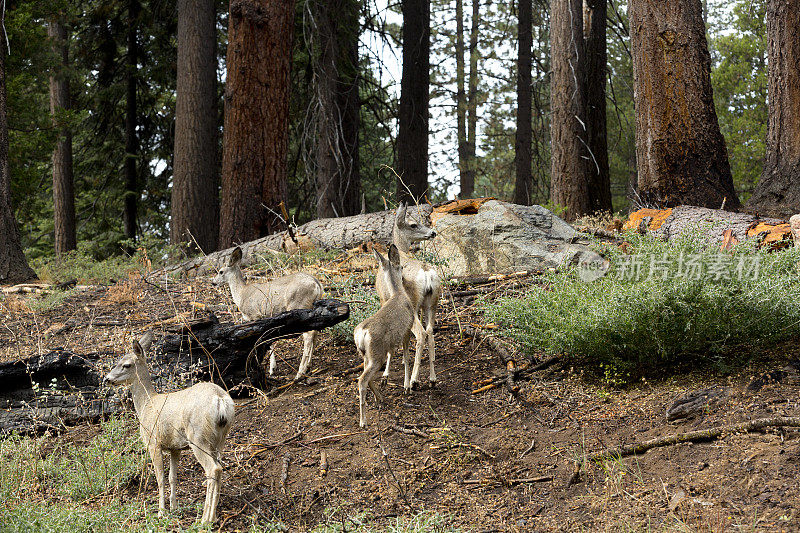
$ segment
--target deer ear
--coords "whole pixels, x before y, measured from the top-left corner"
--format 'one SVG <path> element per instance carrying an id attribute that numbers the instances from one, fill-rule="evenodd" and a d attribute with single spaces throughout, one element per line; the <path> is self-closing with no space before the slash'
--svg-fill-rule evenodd
<path id="1" fill-rule="evenodd" d="M 144 348 L 142 346 L 139 341 L 135 340 L 132 343 L 132 348 L 135 355 L 140 358 L 143 359 L 145 358 Z"/>
<path id="2" fill-rule="evenodd" d="M 405 202 L 401 202 L 397 209 L 396 214 L 396 224 L 399 225 L 405 223 L 406 219 L 407 206 L 406 206 Z"/>
<path id="3" fill-rule="evenodd" d="M 392 244 L 389 249 L 388 258 L 389 262 L 394 266 L 399 266 L 400 262 L 399 251 L 396 245 Z"/>
<path id="4" fill-rule="evenodd" d="M 375 247 L 373 250 L 374 254 L 379 266 L 384 264 L 386 260 Z"/>
<path id="5" fill-rule="evenodd" d="M 230 256 L 229 261 L 229 266 L 232 266 L 240 262 L 242 258 L 242 252 L 241 248 L 237 246 L 233 251 Z"/>

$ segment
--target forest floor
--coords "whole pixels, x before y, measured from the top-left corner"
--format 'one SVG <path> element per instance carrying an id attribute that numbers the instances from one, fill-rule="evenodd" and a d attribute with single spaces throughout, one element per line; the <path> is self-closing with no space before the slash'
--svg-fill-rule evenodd
<path id="1" fill-rule="evenodd" d="M 747 386 L 754 377 L 784 367 L 790 359 L 800 357 L 800 342 L 794 342 L 726 375 L 699 369 L 615 390 L 581 368 L 556 364 L 521 381 L 517 400 L 503 386 L 473 395 L 482 380 L 505 374 L 505 367 L 487 343 L 459 334 L 460 325 L 482 323 L 473 305 L 442 300 L 436 337 L 438 385 L 403 394 L 401 358 L 394 358 L 391 376 L 383 389 L 388 402 L 378 410 L 370 394 L 369 428 L 359 429 L 356 381 L 360 361 L 352 342 L 337 340 L 330 330 L 323 332 L 312 360 L 312 381 L 284 386 L 277 395 L 238 399 L 235 422 L 227 442 L 217 527 L 225 531 L 248 529 L 253 520 L 281 522 L 291 530 L 305 530 L 325 521 L 343 521 L 367 511 L 376 525 L 423 511 L 444 515 L 447 525 L 469 531 L 800 531 L 800 440 L 797 429 L 770 429 L 759 432 L 728 434 L 710 442 L 682 444 L 654 449 L 642 455 L 591 464 L 577 482 L 570 484 L 577 459 L 605 448 L 703 428 L 773 416 L 800 416 L 797 379 L 773 380 L 757 390 Z M 107 366 L 146 329 L 203 313 L 192 302 L 216 305 L 220 321 L 238 319 L 227 288 L 214 288 L 204 279 L 170 284 L 166 292 L 134 276 L 111 286 L 74 290 L 46 309 L 33 310 L 28 296 L 8 296 L 1 307 L 0 361 L 23 357 L 62 347 L 76 353 L 107 352 Z M 696 417 L 668 424 L 664 414 L 675 398 L 700 389 L 713 389 L 721 394 Z M 179 502 L 203 501 L 203 475 L 198 463 L 185 452 L 179 468 Z M 279 377 L 292 378 L 299 360 L 300 339 L 277 342 Z M 144 479 L 130 485 L 128 496 L 146 500 L 154 514 L 158 495 L 151 469 Z M 48 437 L 81 444 L 100 433 L 99 425 L 85 424 Z M 489 296 L 527 289 L 517 281 L 509 290 L 499 283 Z M 195 520 L 194 510 L 183 509 L 179 522 L 186 527 Z M 327 459 L 327 475 L 319 473 L 322 451 Z M 133 424 L 130 438 L 139 438 Z"/>

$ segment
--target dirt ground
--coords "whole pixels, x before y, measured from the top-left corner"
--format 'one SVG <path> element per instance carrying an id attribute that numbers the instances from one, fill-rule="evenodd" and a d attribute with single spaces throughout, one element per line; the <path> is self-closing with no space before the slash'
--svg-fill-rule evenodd
<path id="1" fill-rule="evenodd" d="M 556 364 L 520 382 L 519 399 L 514 399 L 503 386 L 473 395 L 483 380 L 506 372 L 497 354 L 484 342 L 459 335 L 459 325 L 480 321 L 470 305 L 442 303 L 436 339 L 438 385 L 403 394 L 401 359 L 394 358 L 392 373 L 384 389 L 388 401 L 379 409 L 370 394 L 369 428 L 359 429 L 356 387 L 359 360 L 352 343 L 335 341 L 330 331 L 325 331 L 313 358 L 311 383 L 291 384 L 274 396 L 258 395 L 237 400 L 236 420 L 226 446 L 218 526 L 225 532 L 249 527 L 253 515 L 262 520 L 279 520 L 295 531 L 318 525 L 326 508 L 339 518 L 369 510 L 379 523 L 424 510 L 447 514 L 451 524 L 469 531 L 800 531 L 800 440 L 796 429 L 774 428 L 752 433 L 728 434 L 709 442 L 660 447 L 641 455 L 590 465 L 577 482 L 569 485 L 577 459 L 605 448 L 725 424 L 775 416 L 800 416 L 797 373 L 776 374 L 757 391 L 747 387 L 754 377 L 786 367 L 788 360 L 800 358 L 800 342 L 790 343 L 748 367 L 723 376 L 699 371 L 639 383 L 623 390 L 612 389 L 585 375 L 584 369 Z M 1 302 L 0 359 L 9 360 L 63 347 L 76 353 L 101 352 L 110 364 L 136 334 L 200 312 L 191 301 L 217 305 L 220 321 L 236 318 L 227 289 L 212 289 L 204 280 L 169 285 L 165 291 L 134 278 L 110 286 L 76 291 L 53 309 L 33 313 L 27 296 L 11 296 Z M 712 389 L 721 394 L 697 416 L 669 423 L 664 412 L 678 396 L 701 389 Z M 201 501 L 204 493 L 201 467 L 186 452 L 181 462 L 179 501 Z M 279 376 L 293 377 L 301 347 L 299 339 L 277 343 Z M 80 440 L 93 433 L 84 427 L 67 429 L 59 438 Z M 151 474 L 141 495 L 155 506 L 157 489 Z M 329 466 L 324 477 L 319 470 L 323 452 Z M 195 518 L 187 513 L 186 526 Z"/>

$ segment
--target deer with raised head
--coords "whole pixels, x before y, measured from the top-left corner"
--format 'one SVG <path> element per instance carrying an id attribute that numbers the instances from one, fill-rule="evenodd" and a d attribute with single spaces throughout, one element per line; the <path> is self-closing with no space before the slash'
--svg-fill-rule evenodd
<path id="1" fill-rule="evenodd" d="M 373 250 L 380 266 L 378 276 L 391 295 L 382 305 L 376 314 L 357 325 L 354 330 L 354 339 L 358 352 L 364 358 L 364 369 L 358 380 L 360 417 L 360 424 L 362 428 L 367 426 L 366 407 L 367 386 L 372 390 L 378 403 L 383 403 L 383 397 L 375 381 L 384 366 L 388 364 L 390 351 L 402 345 L 406 382 L 409 382 L 408 347 L 412 326 L 415 319 L 416 309 L 408 293 L 409 286 L 403 278 L 399 252 L 395 245 L 391 245 L 387 257 L 383 257 L 377 250 Z"/>
<path id="2" fill-rule="evenodd" d="M 412 331 L 416 340 L 416 346 L 414 366 L 410 378 L 406 377 L 403 388 L 408 392 L 418 380 L 423 350 L 427 345 L 429 360 L 429 381 L 434 384 L 437 380 L 435 369 L 435 341 L 433 331 L 437 306 L 442 293 L 442 285 L 440 277 L 434 267 L 416 259 L 411 252 L 412 246 L 419 242 L 434 238 L 437 234 L 433 229 L 417 221 L 407 221 L 407 206 L 402 202 L 397 209 L 392 235 L 393 244 L 398 248 L 402 269 L 403 279 L 408 288 L 408 293 L 415 310 Z M 379 262 L 379 274 L 376 278 L 376 287 L 381 303 L 387 301 L 393 294 L 381 275 Z M 388 358 L 383 376 L 388 378 L 389 370 L 389 361 Z"/>
<path id="3" fill-rule="evenodd" d="M 237 246 L 231 254 L 228 263 L 211 282 L 217 285 L 227 283 L 231 291 L 233 300 L 242 314 L 245 321 L 249 321 L 264 317 L 270 317 L 283 312 L 298 309 L 311 309 L 315 301 L 323 297 L 323 287 L 317 279 L 309 274 L 301 272 L 283 276 L 264 283 L 246 283 L 241 268 L 242 250 Z M 303 332 L 303 352 L 295 380 L 301 379 L 305 374 L 310 364 L 318 331 Z M 274 349 L 270 354 L 269 374 L 273 376 L 276 365 L 276 357 Z"/>
<path id="4" fill-rule="evenodd" d="M 159 493 L 159 516 L 163 516 L 165 508 L 164 473 L 163 454 L 170 453 L 169 483 L 170 487 L 169 505 L 171 512 L 176 506 L 177 468 L 180 451 L 189 448 L 205 471 L 207 488 L 201 523 L 208 524 L 214 522 L 220 493 L 221 475 L 220 454 L 234 417 L 234 402 L 226 391 L 214 384 L 205 382 L 180 391 L 159 394 L 155 390 L 144 354 L 152 342 L 152 334 L 148 333 L 139 340 L 133 342 L 132 351 L 126 354 L 118 361 L 104 379 L 112 385 L 129 385 L 140 429 L 141 438 L 152 460 Z"/>

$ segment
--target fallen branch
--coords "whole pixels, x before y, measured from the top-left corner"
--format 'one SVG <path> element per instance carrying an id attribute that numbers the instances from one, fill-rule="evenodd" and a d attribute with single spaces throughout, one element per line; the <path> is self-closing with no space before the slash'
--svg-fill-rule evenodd
<path id="1" fill-rule="evenodd" d="M 800 427 L 800 417 L 772 417 L 753 420 L 741 423 L 720 426 L 653 439 L 642 443 L 638 443 L 607 449 L 590 455 L 584 460 L 576 463 L 575 471 L 569 481 L 568 485 L 576 483 L 580 476 L 580 470 L 583 465 L 590 462 L 600 462 L 606 460 L 641 454 L 651 449 L 666 446 L 687 442 L 698 442 L 714 440 L 724 434 L 743 432 L 750 432 L 770 427 Z"/>
<path id="2" fill-rule="evenodd" d="M 541 270 L 526 270 L 505 274 L 496 274 L 485 276 L 465 277 L 457 278 L 451 278 L 450 283 L 450 287 L 459 287 L 483 284 L 495 281 L 502 281 L 512 279 L 516 279 L 543 274 Z"/>
<path id="3" fill-rule="evenodd" d="M 428 439 L 431 437 L 428 434 L 418 429 L 414 428 L 406 428 L 396 425 L 391 425 L 390 428 L 396 432 L 413 435 L 423 438 Z"/>
<path id="4" fill-rule="evenodd" d="M 281 484 L 282 490 L 285 494 L 287 492 L 286 483 L 287 483 L 289 467 L 291 460 L 291 455 L 287 452 L 283 458 L 282 470 L 281 479 Z"/>

